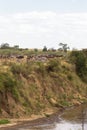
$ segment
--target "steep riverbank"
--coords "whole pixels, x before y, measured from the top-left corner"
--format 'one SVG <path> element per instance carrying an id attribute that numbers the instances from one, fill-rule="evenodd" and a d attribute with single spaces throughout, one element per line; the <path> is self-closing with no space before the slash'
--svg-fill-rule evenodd
<path id="1" fill-rule="evenodd" d="M 87 83 L 82 80 L 78 75 L 76 72 L 76 67 L 74 63 L 73 65 L 70 61 L 63 58 L 55 58 L 49 60 L 45 62 L 38 61 L 34 61 L 27 63 L 9 63 L 5 62 L 0 64 L 0 118 L 3 119 L 3 118 L 10 119 L 15 119 L 15 118 L 19 120 L 22 116 L 22 119 L 31 118 L 33 114 L 38 116 L 37 117 L 40 115 L 46 116 L 45 117 L 49 115 L 48 112 L 54 112 L 57 110 L 63 109 L 74 105 L 79 105 L 82 103 L 87 102 Z"/>

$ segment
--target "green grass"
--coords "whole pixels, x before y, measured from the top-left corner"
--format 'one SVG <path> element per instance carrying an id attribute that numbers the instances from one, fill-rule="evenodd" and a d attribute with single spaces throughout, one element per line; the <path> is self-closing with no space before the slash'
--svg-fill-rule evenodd
<path id="1" fill-rule="evenodd" d="M 1 121 L 0 119 L 0 126 L 2 124 L 6 124 L 10 123 L 10 121 L 6 119 L 2 119 Z"/>

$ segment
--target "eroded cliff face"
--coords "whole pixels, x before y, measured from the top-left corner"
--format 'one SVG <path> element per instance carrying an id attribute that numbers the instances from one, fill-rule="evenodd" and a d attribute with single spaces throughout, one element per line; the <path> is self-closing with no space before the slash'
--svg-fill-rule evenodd
<path id="1" fill-rule="evenodd" d="M 63 60 L 53 59 L 48 62 L 44 63 L 40 62 L 22 63 L 21 64 L 17 63 L 5 64 L 4 65 L 0 67 L 1 68 L 0 73 L 0 117 L 7 117 L 16 118 L 27 117 L 33 114 L 37 114 L 46 113 L 46 111 L 50 111 L 50 110 L 54 111 L 58 109 L 74 105 L 77 105 L 87 101 L 87 84 L 82 81 L 81 80 L 77 75 L 75 71 L 75 66 Z"/>

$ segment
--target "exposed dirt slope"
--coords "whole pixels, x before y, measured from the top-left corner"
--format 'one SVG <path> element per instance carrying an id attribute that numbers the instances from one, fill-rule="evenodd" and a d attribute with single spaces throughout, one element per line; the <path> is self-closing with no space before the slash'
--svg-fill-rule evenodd
<path id="1" fill-rule="evenodd" d="M 55 59 L 46 63 L 36 62 L 27 63 L 19 64 L 14 63 L 8 64 L 4 64 L 0 66 L 0 113 L 0 117 L 7 117 L 16 118 L 27 117 L 33 114 L 39 114 L 44 113 L 45 115 L 47 111 L 55 111 L 55 109 L 58 109 L 63 108 L 69 106 L 76 105 L 87 101 L 87 84 L 82 81 L 81 80 L 77 75 L 75 71 L 75 66 L 67 62 L 62 60 Z"/>

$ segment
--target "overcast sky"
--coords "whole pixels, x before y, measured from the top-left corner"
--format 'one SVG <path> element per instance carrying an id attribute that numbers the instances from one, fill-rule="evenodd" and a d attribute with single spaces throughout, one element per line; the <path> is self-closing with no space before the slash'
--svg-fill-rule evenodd
<path id="1" fill-rule="evenodd" d="M 12 46 L 17 44 L 21 47 L 26 48 L 43 48 L 43 46 L 47 46 L 49 48 L 58 48 L 58 44 L 61 42 L 63 43 L 67 43 L 70 47 L 71 48 L 75 48 L 79 49 L 83 48 L 87 48 L 87 0 L 0 0 L 0 44 L 4 43 L 8 43 Z"/>

